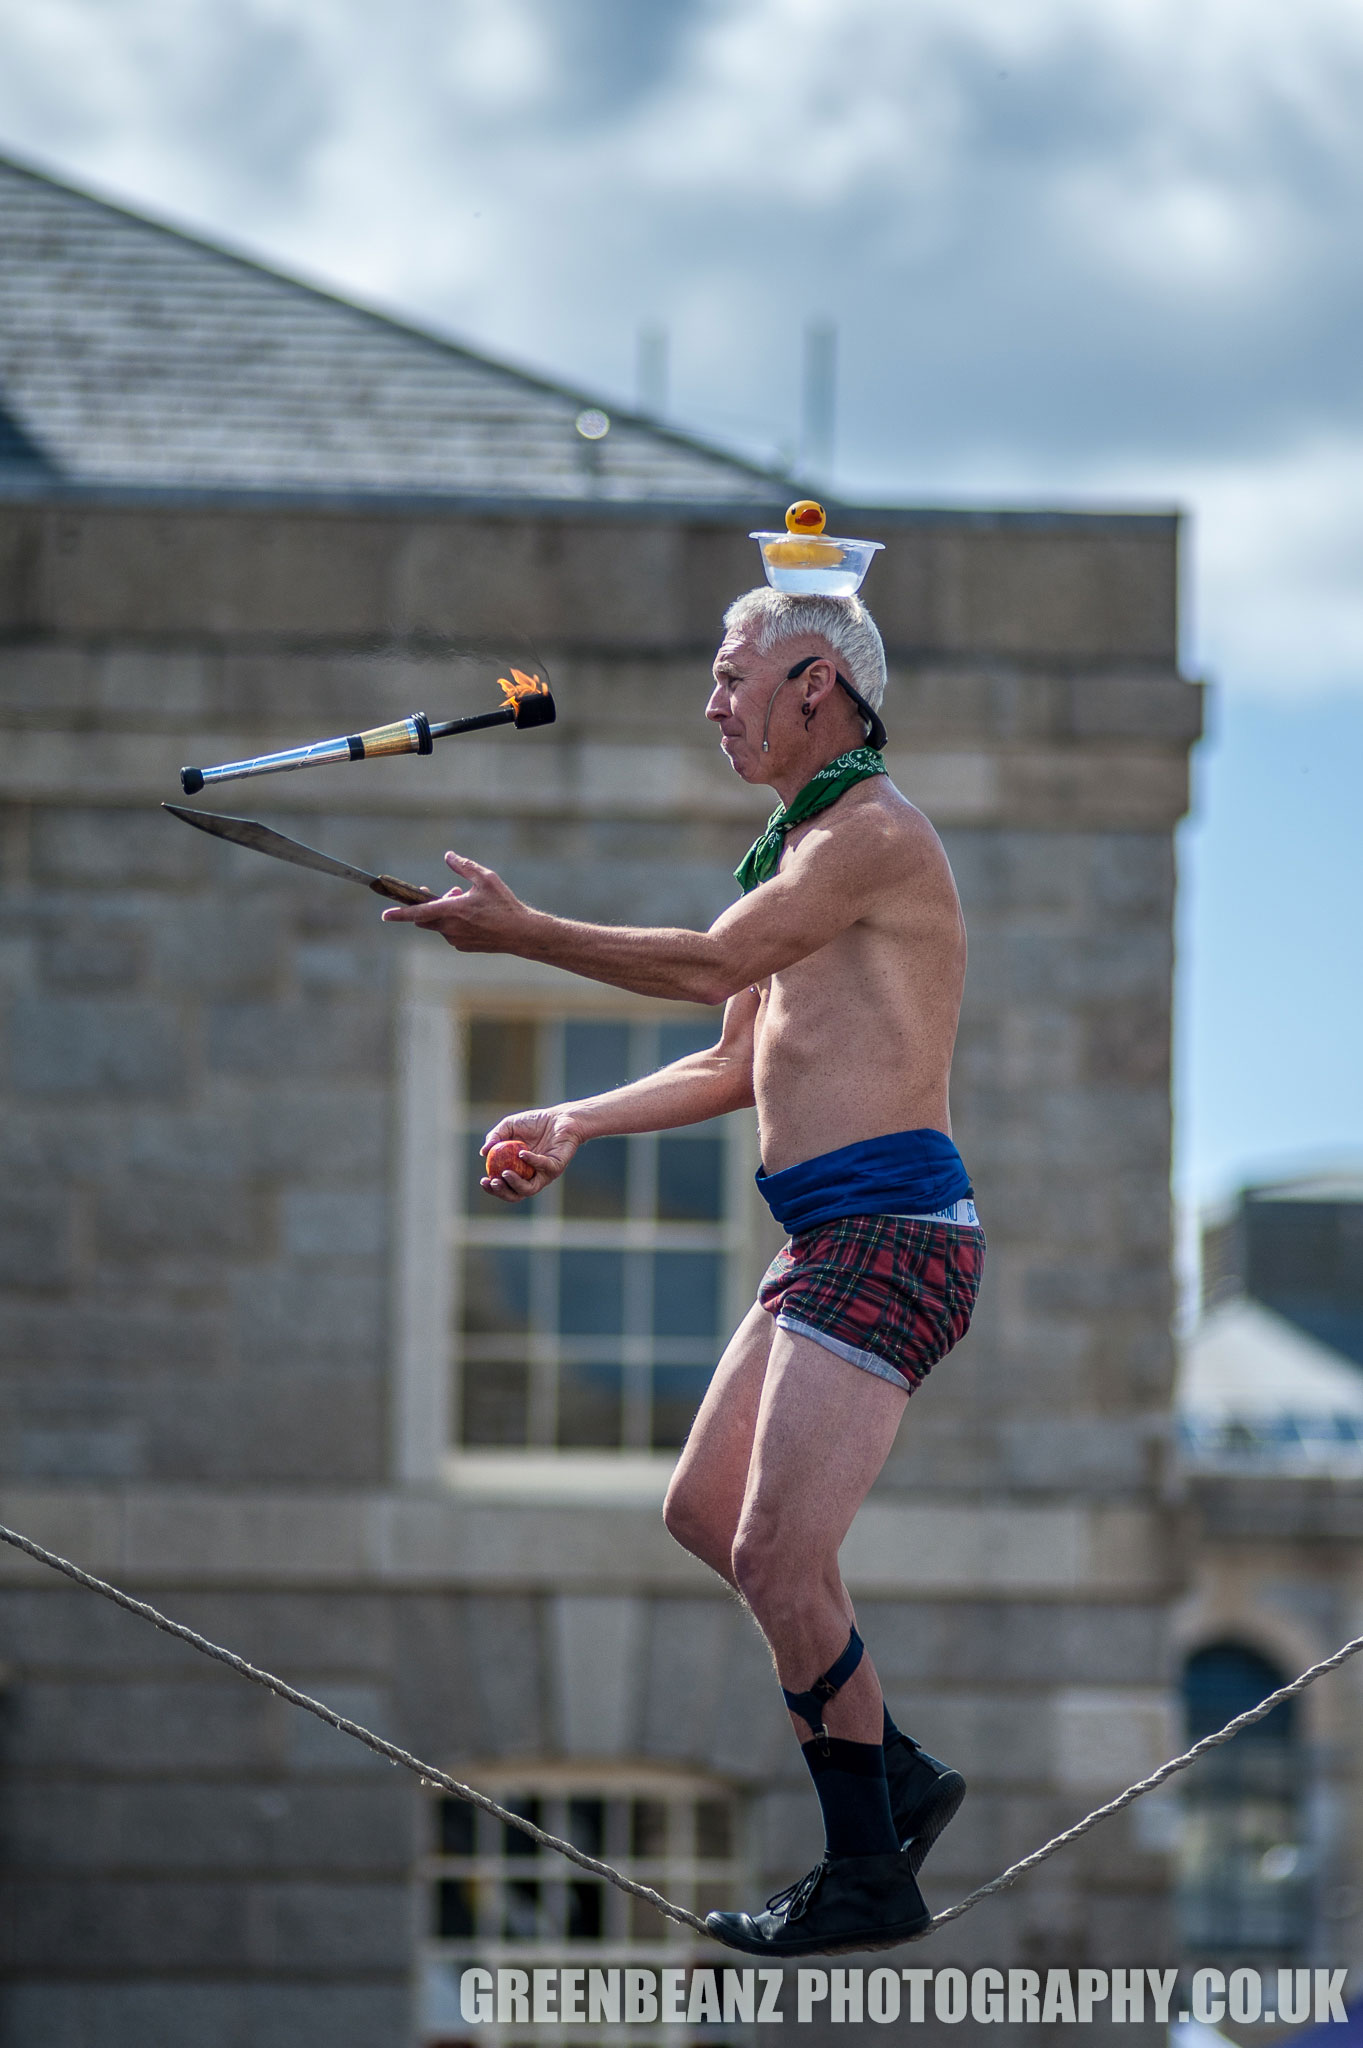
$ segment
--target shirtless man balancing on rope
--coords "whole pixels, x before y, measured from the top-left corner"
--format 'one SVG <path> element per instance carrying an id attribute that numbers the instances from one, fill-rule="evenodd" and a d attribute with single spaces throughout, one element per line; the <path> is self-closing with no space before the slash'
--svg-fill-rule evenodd
<path id="1" fill-rule="evenodd" d="M 488 1142 L 515 1141 L 526 1176 L 505 1171 L 482 1186 L 504 1202 L 534 1197 L 595 1137 L 675 1128 L 756 1103 L 762 1146 L 761 1190 L 790 1238 L 721 1359 L 676 1467 L 664 1511 L 670 1533 L 742 1595 L 767 1639 L 824 1816 L 827 1854 L 812 1873 L 757 1914 L 711 1913 L 708 1928 L 728 1945 L 771 1958 L 890 1945 L 922 1933 L 930 1920 L 915 1873 L 965 1793 L 963 1780 L 893 1727 L 839 1572 L 838 1549 L 891 1447 L 909 1394 L 968 1326 L 984 1258 L 968 1178 L 949 1135 L 948 1078 L 965 970 L 965 932 L 948 862 L 931 824 L 891 785 L 880 758 L 885 662 L 879 633 L 860 600 L 794 597 L 763 587 L 730 606 L 706 712 L 737 775 L 775 788 L 783 804 L 737 873 L 744 893 L 708 930 L 607 928 L 561 919 L 527 907 L 489 868 L 447 853 L 460 885 L 438 901 L 383 913 L 437 932 L 460 951 L 515 954 L 638 994 L 725 1007 L 720 1043 L 606 1095 L 504 1118 Z"/>

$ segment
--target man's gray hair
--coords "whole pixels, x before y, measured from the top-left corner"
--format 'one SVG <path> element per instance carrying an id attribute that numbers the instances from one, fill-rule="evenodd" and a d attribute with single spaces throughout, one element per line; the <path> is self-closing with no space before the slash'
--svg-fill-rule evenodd
<path id="1" fill-rule="evenodd" d="M 832 646 L 850 681 L 873 708 L 881 707 L 888 678 L 883 641 L 871 614 L 858 597 L 840 598 L 787 594 L 765 584 L 738 597 L 724 613 L 725 629 L 741 631 L 763 655 L 782 645 L 814 634 Z"/>

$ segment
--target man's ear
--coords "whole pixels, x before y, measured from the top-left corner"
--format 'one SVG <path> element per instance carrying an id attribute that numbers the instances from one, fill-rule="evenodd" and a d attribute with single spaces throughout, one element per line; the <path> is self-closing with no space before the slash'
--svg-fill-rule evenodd
<path id="1" fill-rule="evenodd" d="M 804 673 L 799 680 L 804 700 L 816 707 L 823 703 L 837 688 L 837 673 L 834 661 L 825 657 L 818 657 Z"/>

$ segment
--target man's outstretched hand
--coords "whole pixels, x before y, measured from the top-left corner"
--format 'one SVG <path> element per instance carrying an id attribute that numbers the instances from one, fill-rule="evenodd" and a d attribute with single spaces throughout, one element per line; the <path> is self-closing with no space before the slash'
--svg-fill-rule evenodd
<path id="1" fill-rule="evenodd" d="M 458 950 L 469 952 L 509 952 L 516 935 L 524 929 L 532 914 L 494 871 L 451 851 L 444 854 L 446 864 L 460 879 L 460 885 L 432 901 L 414 905 L 396 905 L 382 912 L 385 921 L 413 923 L 435 931 Z"/>
<path id="2" fill-rule="evenodd" d="M 583 1141 L 570 1119 L 557 1109 L 517 1112 L 501 1120 L 487 1133 L 483 1145 L 484 1153 L 503 1141 L 515 1141 L 524 1154 L 519 1163 L 522 1168 L 533 1168 L 533 1178 L 525 1178 L 520 1171 L 504 1173 L 495 1179 L 484 1177 L 480 1184 L 485 1192 L 512 1204 L 539 1193 L 562 1173 Z"/>

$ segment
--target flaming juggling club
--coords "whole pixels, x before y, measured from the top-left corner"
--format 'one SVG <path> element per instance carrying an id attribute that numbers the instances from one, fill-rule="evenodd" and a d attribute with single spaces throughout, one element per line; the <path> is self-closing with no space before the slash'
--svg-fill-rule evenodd
<path id="1" fill-rule="evenodd" d="M 194 794 L 211 784 L 332 763 L 411 753 L 430 754 L 436 739 L 509 723 L 520 729 L 553 723 L 557 717 L 553 697 L 538 676 L 528 676 L 513 667 L 510 679 L 498 678 L 507 702 L 495 711 L 433 723 L 422 712 L 364 732 L 332 738 L 246 760 L 202 768 L 186 766 L 179 773 L 184 793 Z"/>

